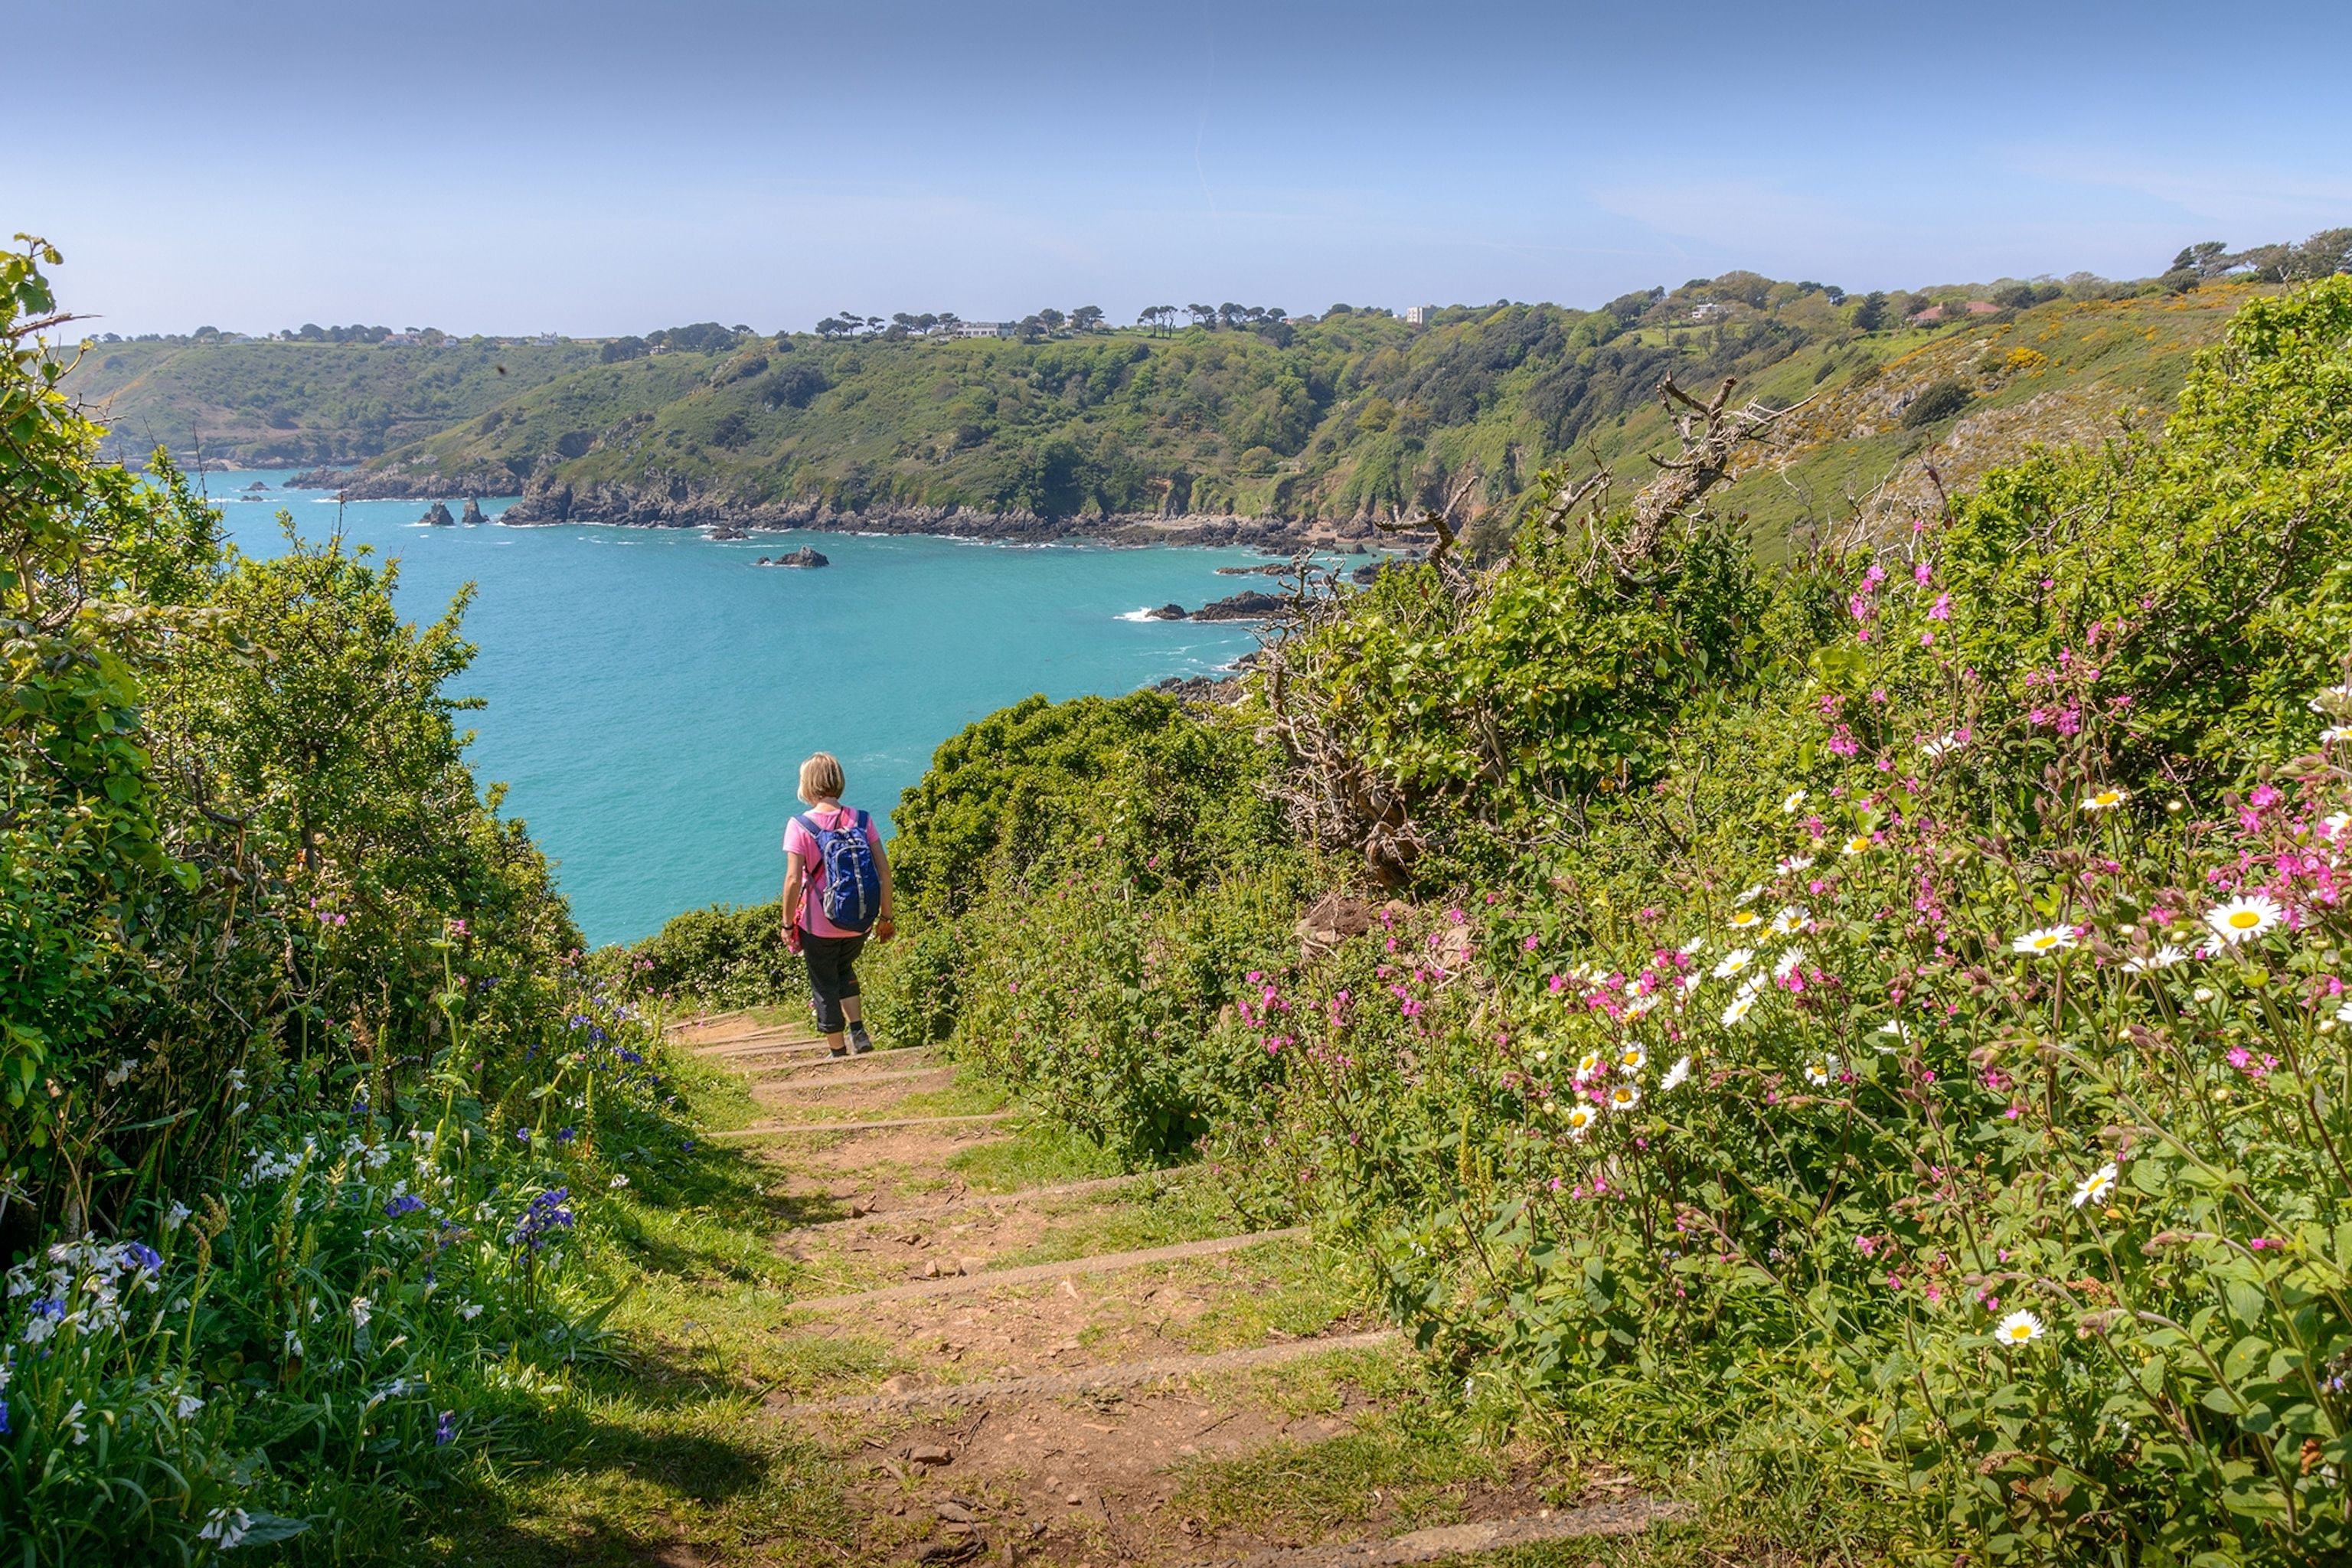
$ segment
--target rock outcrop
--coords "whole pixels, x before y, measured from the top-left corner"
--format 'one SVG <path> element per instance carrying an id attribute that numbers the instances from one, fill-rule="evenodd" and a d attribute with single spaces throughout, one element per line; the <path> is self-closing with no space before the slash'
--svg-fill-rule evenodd
<path id="1" fill-rule="evenodd" d="M 1170 603 L 1146 612 L 1148 618 L 1163 621 L 1181 621 L 1188 618 L 1188 612 L 1179 604 Z"/>
<path id="2" fill-rule="evenodd" d="M 804 547 L 786 554 L 772 558 L 762 556 L 756 562 L 755 565 L 807 569 L 824 567 L 830 565 L 829 558 L 812 548 Z"/>
<path id="3" fill-rule="evenodd" d="M 1264 619 L 1282 613 L 1286 601 L 1276 595 L 1254 590 L 1247 590 L 1209 604 L 1188 617 L 1195 621 L 1229 621 Z"/>
<path id="4" fill-rule="evenodd" d="M 423 524 L 437 527 L 455 526 L 456 519 L 443 501 L 436 500 L 418 521 Z"/>
<path id="5" fill-rule="evenodd" d="M 486 521 L 479 505 L 478 499 L 469 497 L 465 503 L 459 521 L 463 526 L 478 526 L 483 524 Z"/>

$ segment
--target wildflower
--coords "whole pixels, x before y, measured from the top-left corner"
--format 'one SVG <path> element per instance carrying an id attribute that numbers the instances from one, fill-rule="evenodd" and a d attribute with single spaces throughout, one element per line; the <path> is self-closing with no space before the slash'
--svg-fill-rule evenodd
<path id="1" fill-rule="evenodd" d="M 187 1220 L 192 1211 L 183 1203 L 175 1200 L 164 1215 L 163 1221 L 166 1230 L 176 1230 Z"/>
<path id="2" fill-rule="evenodd" d="M 135 1058 L 124 1058 L 105 1074 L 104 1082 L 108 1088 L 118 1087 L 128 1079 L 140 1065 Z"/>
<path id="3" fill-rule="evenodd" d="M 395 1218 L 422 1210 L 426 1206 L 423 1198 L 412 1194 L 401 1194 L 389 1200 L 383 1206 L 383 1211 L 388 1217 Z"/>
<path id="4" fill-rule="evenodd" d="M 184 1393 L 178 1396 L 176 1404 L 176 1418 L 184 1422 L 189 1420 L 204 1408 L 205 1402 L 200 1397 Z"/>
<path id="5" fill-rule="evenodd" d="M 464 1321 L 470 1321 L 479 1317 L 484 1310 L 480 1304 L 466 1301 L 458 1304 L 456 1310 L 458 1316 Z"/>
<path id="6" fill-rule="evenodd" d="M 1610 1109 L 1619 1111 L 1629 1110 L 1639 1105 L 1642 1091 L 1635 1086 L 1629 1083 L 1620 1085 L 1612 1090 L 1609 1100 Z"/>
<path id="7" fill-rule="evenodd" d="M 1660 1093 L 1668 1092 L 1678 1087 L 1688 1079 L 1691 1067 L 1691 1058 L 1685 1054 L 1671 1066 L 1660 1083 Z"/>
<path id="8" fill-rule="evenodd" d="M 2352 826 L 2352 813 L 2338 811 L 2326 817 L 2321 824 L 2326 837 L 2335 839 L 2342 839 L 2347 826 Z"/>
<path id="9" fill-rule="evenodd" d="M 1877 1046 L 1876 1049 L 1883 1054 L 1890 1054 L 1901 1045 L 1909 1043 L 1913 1036 L 1910 1027 L 1899 1020 L 1890 1019 L 1884 1023 L 1877 1031 L 1879 1035 L 1892 1038 L 1896 1044 Z"/>
<path id="10" fill-rule="evenodd" d="M 1873 840 L 1866 835 L 1858 835 L 1847 838 L 1843 847 L 1843 853 L 1849 857 L 1860 856 L 1868 852 L 1873 847 Z"/>
<path id="11" fill-rule="evenodd" d="M 1784 858 L 1777 862 L 1776 868 L 1780 875 L 1792 875 L 1809 869 L 1815 863 L 1811 856 L 1795 855 Z"/>
<path id="12" fill-rule="evenodd" d="M 2284 916 L 2281 906 L 2264 894 L 2238 897 L 2206 912 L 2203 922 L 2225 942 L 2235 945 L 2262 935 L 2275 927 Z"/>
<path id="13" fill-rule="evenodd" d="M 1826 1087 L 1831 1081 L 1836 1071 L 1837 1062 L 1834 1056 L 1825 1056 L 1805 1066 L 1804 1071 L 1807 1081 L 1816 1087 Z"/>
<path id="14" fill-rule="evenodd" d="M 1580 1059 L 1575 1071 L 1575 1079 L 1580 1082 L 1595 1076 L 1601 1072 L 1602 1068 L 1602 1056 L 1597 1049 L 1586 1052 Z"/>
<path id="15" fill-rule="evenodd" d="M 2347 738 L 2352 738 L 2352 726 L 2332 725 L 2323 730 L 2318 737 L 2319 742 L 2323 745 L 2331 744 Z"/>
<path id="16" fill-rule="evenodd" d="M 283 1352 L 288 1359 L 300 1360 L 305 1354 L 303 1343 L 297 1331 L 290 1329 L 284 1331 L 283 1342 Z"/>
<path id="17" fill-rule="evenodd" d="M 1629 1076 L 1637 1073 L 1647 1064 L 1647 1054 L 1645 1048 L 1637 1042 L 1629 1042 L 1618 1052 L 1617 1064 L 1620 1072 Z"/>
<path id="18" fill-rule="evenodd" d="M 1740 946 L 1730 951 L 1713 967 L 1712 973 L 1716 978 L 1729 978 L 1744 970 L 1754 958 L 1754 950 Z"/>
<path id="19" fill-rule="evenodd" d="M 1570 1137 L 1580 1140 L 1587 1135 L 1598 1119 L 1598 1111 L 1591 1104 L 1580 1102 L 1570 1108 L 1564 1118 Z"/>
<path id="20" fill-rule="evenodd" d="M 616 1190 L 627 1187 L 630 1184 L 628 1176 L 625 1173 L 616 1173 L 611 1179 L 608 1184 L 610 1188 Z"/>
<path id="21" fill-rule="evenodd" d="M 245 1510 L 222 1507 L 214 1510 L 207 1517 L 207 1521 L 198 1532 L 199 1539 L 215 1542 L 222 1551 L 231 1550 L 242 1542 L 250 1530 L 252 1521 L 248 1513 Z"/>
<path id="22" fill-rule="evenodd" d="M 2189 955 L 2184 950 L 2167 942 L 2149 953 L 2134 956 L 2124 963 L 2123 968 L 2126 973 L 2149 973 L 2167 968 L 2186 961 Z"/>
<path id="23" fill-rule="evenodd" d="M 2215 997 L 2216 994 L 2211 988 L 2200 985 L 2192 992 L 2192 999 L 2199 1004 L 2210 1003 Z"/>
<path id="24" fill-rule="evenodd" d="M 2028 1344 L 2042 1337 L 2045 1331 L 2042 1321 L 2031 1311 L 2020 1310 L 2012 1311 L 2000 1321 L 1994 1331 L 1996 1339 L 2007 1346 L 2020 1346 Z"/>
<path id="25" fill-rule="evenodd" d="M 1727 923 L 1735 930 L 1744 930 L 1756 926 L 1763 918 L 1751 909 L 1740 909 L 1731 916 Z"/>
<path id="26" fill-rule="evenodd" d="M 160 1254 L 145 1244 L 134 1241 L 122 1245 L 121 1255 L 125 1261 L 150 1274 L 159 1273 L 164 1261 Z"/>
<path id="27" fill-rule="evenodd" d="M 1776 980 L 1786 981 L 1796 973 L 1804 961 L 1806 956 L 1802 947 L 1791 947 L 1785 952 L 1774 964 L 1773 975 Z"/>
<path id="28" fill-rule="evenodd" d="M 354 1296 L 350 1302 L 350 1310 L 355 1329 L 365 1330 L 372 1319 L 372 1303 L 369 1298 L 362 1296 Z"/>
<path id="29" fill-rule="evenodd" d="M 1661 999 L 1659 994 L 1653 992 L 1632 998 L 1624 1005 L 1624 1016 L 1629 1018 L 1639 1018 L 1655 1007 Z"/>
<path id="30" fill-rule="evenodd" d="M 436 1446 L 446 1446 L 455 1440 L 455 1410 L 447 1410 L 440 1413 L 436 1429 L 435 1441 Z"/>
<path id="31" fill-rule="evenodd" d="M 568 1188 L 555 1188 L 533 1198 L 510 1236 L 512 1244 L 538 1251 L 552 1232 L 572 1228 L 574 1221 L 572 1211 L 562 1206 L 568 1197 Z"/>
<path id="32" fill-rule="evenodd" d="M 2082 808 L 2086 811 L 2101 811 L 2112 809 L 2119 805 L 2128 798 L 2128 792 L 2119 788 L 2111 787 L 2095 793 L 2085 797 L 2082 803 Z"/>
<path id="33" fill-rule="evenodd" d="M 1726 1026 L 1733 1026 L 1741 1023 L 1748 1016 L 1754 1005 L 1755 997 L 1753 993 L 1744 991 L 1722 1012 L 1721 1020 Z"/>
<path id="34" fill-rule="evenodd" d="M 12 1428 L 9 1418 L 9 1411 L 6 1400 L 0 1397 L 0 1436 L 12 1436 Z"/>
<path id="35" fill-rule="evenodd" d="M 1965 747 L 1969 738 L 1969 731 L 1964 728 L 1948 731 L 1941 736 L 1922 744 L 1919 749 L 1924 757 L 1934 759 Z"/>
<path id="36" fill-rule="evenodd" d="M 2072 927 L 2061 925 L 2034 929 L 2020 935 L 2012 941 L 2012 951 L 2019 953 L 2040 956 L 2075 946 L 2077 939 Z"/>
<path id="37" fill-rule="evenodd" d="M 1766 890 L 1765 884 L 1760 883 L 1750 886 L 1733 900 L 1735 906 L 1744 906 L 1752 902 Z"/>
<path id="38" fill-rule="evenodd" d="M 1780 804 L 1780 810 L 1783 815 L 1790 815 L 1808 798 L 1808 792 L 1801 787 L 1790 792 Z"/>
<path id="39" fill-rule="evenodd" d="M 2113 1190 L 2118 1177 L 2118 1166 L 2110 1161 L 2077 1184 L 2073 1198 L 2073 1206 L 2080 1208 L 2090 1203 L 2103 1203 Z"/>
<path id="40" fill-rule="evenodd" d="M 1767 929 L 1771 935 L 1783 936 L 1792 934 L 1803 928 L 1810 918 L 1808 911 L 1797 906 L 1784 906 L 1774 917 Z"/>

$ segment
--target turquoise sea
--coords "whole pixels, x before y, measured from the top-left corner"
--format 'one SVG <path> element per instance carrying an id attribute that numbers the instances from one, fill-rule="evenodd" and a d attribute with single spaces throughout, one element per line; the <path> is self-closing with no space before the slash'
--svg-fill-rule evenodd
<path id="1" fill-rule="evenodd" d="M 464 629 L 479 652 L 460 690 L 486 699 L 469 754 L 479 781 L 509 783 L 508 813 L 522 816 L 551 856 L 583 930 L 594 943 L 641 938 L 676 911 L 714 902 L 761 902 L 776 895 L 798 762 L 818 749 L 842 757 L 853 802 L 884 816 L 924 771 L 936 746 L 969 722 L 1030 694 L 1113 693 L 1223 666 L 1255 645 L 1247 625 L 1152 622 L 1124 617 L 1171 600 L 1192 606 L 1257 584 L 1213 569 L 1265 561 L 1245 551 L 972 544 L 929 538 L 801 534 L 717 542 L 698 531 L 586 527 L 418 527 L 425 502 L 377 500 L 340 509 L 345 538 L 401 560 L 400 605 L 412 617 L 431 619 L 467 581 L 478 587 Z M 340 515 L 332 496 L 284 489 L 285 473 L 241 471 L 209 477 L 231 541 L 250 554 L 278 552 L 281 507 L 307 537 L 328 534 Z M 758 569 L 752 563 L 808 542 L 832 559 L 823 571 Z"/>

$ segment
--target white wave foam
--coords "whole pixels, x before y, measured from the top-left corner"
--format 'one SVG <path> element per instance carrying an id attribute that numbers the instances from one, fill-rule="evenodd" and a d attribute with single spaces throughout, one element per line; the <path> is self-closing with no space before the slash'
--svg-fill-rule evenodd
<path id="1" fill-rule="evenodd" d="M 1116 618 L 1127 622 L 1139 623 L 1151 621 L 1153 617 L 1150 607 L 1147 606 L 1118 615 Z"/>

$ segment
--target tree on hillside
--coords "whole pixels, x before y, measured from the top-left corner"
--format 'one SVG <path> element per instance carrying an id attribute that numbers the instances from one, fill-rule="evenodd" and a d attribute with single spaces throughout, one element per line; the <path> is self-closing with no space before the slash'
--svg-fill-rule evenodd
<path id="1" fill-rule="evenodd" d="M 1035 317 L 1048 333 L 1058 331 L 1067 320 L 1061 311 L 1054 308 L 1049 307 L 1039 310 Z"/>
<path id="2" fill-rule="evenodd" d="M 2229 270 L 2232 261 L 2225 243 L 2218 240 L 2194 243 L 2185 247 L 2175 257 L 2168 273 L 2189 272 L 2201 279 L 2218 278 Z"/>
<path id="3" fill-rule="evenodd" d="M 1186 305 L 1185 310 L 1192 319 L 1192 325 L 1200 327 L 1214 327 L 1218 313 L 1215 307 L 1199 302 Z"/>
<path id="4" fill-rule="evenodd" d="M 1073 331 L 1080 332 L 1091 332 L 1100 329 L 1105 318 L 1105 312 L 1101 307 L 1093 305 L 1084 305 L 1075 309 L 1069 318 L 1069 324 Z"/>

